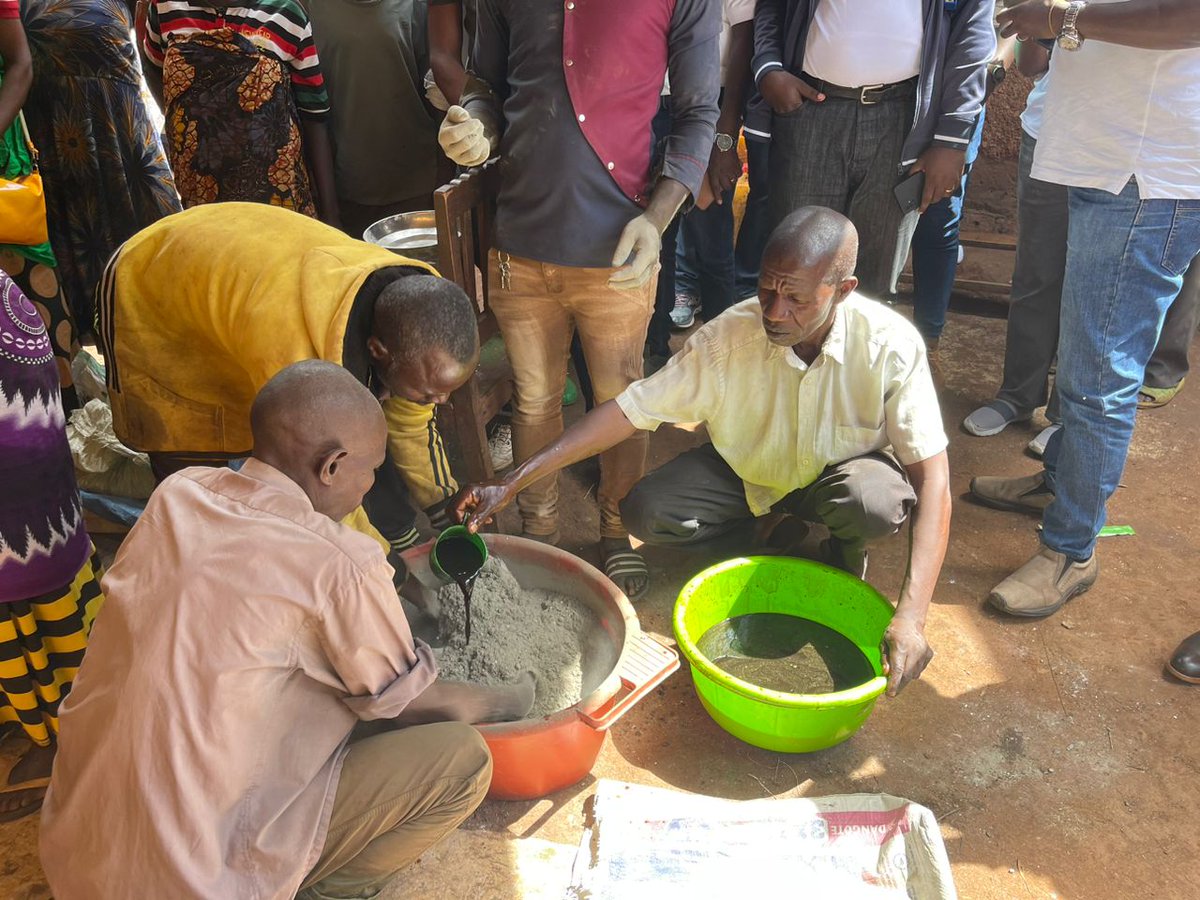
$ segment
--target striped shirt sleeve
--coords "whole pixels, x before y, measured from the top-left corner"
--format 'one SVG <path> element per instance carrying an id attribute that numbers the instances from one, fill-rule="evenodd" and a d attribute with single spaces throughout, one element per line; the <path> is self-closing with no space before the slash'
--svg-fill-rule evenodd
<path id="1" fill-rule="evenodd" d="M 143 46 L 147 59 L 159 68 L 163 66 L 165 50 L 157 2 L 151 3 L 148 8 L 145 29 L 145 36 L 143 42 Z"/>
<path id="2" fill-rule="evenodd" d="M 248 9 L 248 16 L 259 21 L 269 33 L 279 58 L 288 66 L 291 83 L 299 113 L 308 117 L 319 119 L 325 117 L 329 110 L 329 101 L 312 32 L 311 22 L 304 8 L 295 0 L 260 0 Z"/>
<path id="3" fill-rule="evenodd" d="M 297 0 L 260 0 L 244 6 L 216 10 L 183 0 L 157 0 L 150 5 L 143 45 L 148 59 L 161 68 L 168 43 L 195 33 L 228 27 L 246 37 L 282 63 L 287 69 L 298 111 L 308 118 L 322 119 L 329 111 L 329 102 L 308 15 Z"/>

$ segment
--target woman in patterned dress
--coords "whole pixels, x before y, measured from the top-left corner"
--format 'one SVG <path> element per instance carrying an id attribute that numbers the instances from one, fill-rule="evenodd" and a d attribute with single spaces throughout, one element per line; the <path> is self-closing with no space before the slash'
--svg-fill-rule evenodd
<path id="1" fill-rule="evenodd" d="M 149 3 L 143 44 L 149 85 L 163 107 L 168 154 L 184 207 L 220 201 L 260 202 L 292 209 L 336 226 L 341 223 L 333 172 L 333 153 L 327 126 L 329 102 L 308 15 L 300 0 L 204 0 L 198 3 L 173 0 Z"/>
<path id="2" fill-rule="evenodd" d="M 63 294 L 56 261 L 51 245 L 47 242 L 36 246 L 0 245 L 0 269 L 9 274 L 27 298 L 33 301 L 49 328 L 49 334 L 58 366 L 64 407 L 68 412 L 76 407 L 78 402 L 72 379 L 70 363 L 78 349 L 74 325 Z M 0 177 L 15 178 L 29 175 L 33 169 L 33 159 L 28 149 L 25 129 L 18 116 L 26 100 L 32 80 L 32 61 L 20 18 L 19 0 L 0 0 L 0 142 Z"/>
<path id="3" fill-rule="evenodd" d="M 22 0 L 22 20 L 32 55 L 34 80 L 24 110 L 34 142 L 38 147 L 46 194 L 49 232 L 64 291 L 80 333 L 89 334 L 93 328 L 94 294 L 104 266 L 112 252 L 131 235 L 181 207 L 163 149 L 143 98 L 139 59 L 131 36 L 132 16 L 123 0 Z"/>
<path id="4" fill-rule="evenodd" d="M 69 691 L 81 662 L 93 620 L 103 600 L 98 581 L 102 570 L 84 525 L 60 396 L 60 385 L 48 331 L 36 308 L 6 274 L 0 274 L 0 580 L 0 727 L 20 729 L 32 746 L 0 785 L 0 822 L 20 818 L 40 808 L 54 756 L 59 704 Z"/>

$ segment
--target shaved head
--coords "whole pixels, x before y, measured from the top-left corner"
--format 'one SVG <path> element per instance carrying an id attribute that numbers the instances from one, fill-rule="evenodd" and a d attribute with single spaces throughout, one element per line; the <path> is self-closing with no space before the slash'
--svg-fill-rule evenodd
<path id="1" fill-rule="evenodd" d="M 773 231 L 761 260 L 758 292 L 764 330 L 769 341 L 778 346 L 791 347 L 802 360 L 811 363 L 820 352 L 834 322 L 838 306 L 858 285 L 854 272 L 858 248 L 858 236 L 853 224 L 843 215 L 825 207 L 804 207 L 792 213 Z"/>
<path id="2" fill-rule="evenodd" d="M 818 270 L 825 284 L 839 284 L 854 275 L 858 251 L 858 236 L 854 224 L 845 216 L 827 207 L 809 206 L 797 210 L 785 218 L 773 232 L 764 251 L 764 256 L 791 263 L 794 268 Z"/>
<path id="3" fill-rule="evenodd" d="M 343 367 L 321 360 L 306 360 L 287 366 L 266 383 L 258 393 L 251 410 L 251 426 L 254 442 L 254 457 L 280 470 L 303 488 L 317 510 L 339 520 L 359 505 L 385 455 L 386 425 L 378 400 Z"/>

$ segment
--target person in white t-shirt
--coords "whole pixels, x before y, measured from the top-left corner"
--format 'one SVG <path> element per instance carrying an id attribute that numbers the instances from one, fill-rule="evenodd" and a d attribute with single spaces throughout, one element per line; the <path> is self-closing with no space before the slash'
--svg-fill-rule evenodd
<path id="1" fill-rule="evenodd" d="M 1003 34 L 1020 40 L 1057 38 L 1049 86 L 1031 177 L 1068 187 L 1068 246 L 1062 298 L 1056 382 L 1063 428 L 1047 444 L 1044 471 L 1025 477 L 978 477 L 971 482 L 971 495 L 984 504 L 1043 515 L 1042 545 L 1037 555 L 994 588 L 988 601 L 1002 612 L 1021 617 L 1045 617 L 1091 587 L 1098 573 L 1094 544 L 1105 519 L 1105 504 L 1118 485 L 1127 456 L 1143 376 L 1168 309 L 1180 291 L 1185 272 L 1200 253 L 1200 55 L 1200 5 L 1193 0 L 1028 0 L 997 15 Z"/>
<path id="2" fill-rule="evenodd" d="M 1022 74 L 1037 79 L 1021 118 L 1022 130 L 1017 178 L 1018 236 L 1009 305 L 1002 386 L 994 399 L 970 413 L 963 422 L 964 431 L 982 438 L 997 435 L 1013 424 L 1027 422 L 1037 408 L 1044 406 L 1050 423 L 1027 444 L 1030 452 L 1041 458 L 1050 437 L 1060 428 L 1057 396 L 1050 389 L 1050 375 L 1058 345 L 1060 302 L 1067 251 L 1068 187 L 1030 177 L 1049 79 L 1050 52 L 1036 41 L 1018 43 L 1017 64 Z M 1139 396 L 1139 408 L 1164 406 L 1180 389 L 1188 371 L 1188 353 L 1200 314 L 1200 264 L 1192 266 L 1176 301 L 1171 305 Z"/>
<path id="3" fill-rule="evenodd" d="M 856 294 L 857 233 L 847 217 L 826 208 L 809 206 L 790 215 L 773 233 L 764 252 L 758 298 L 737 304 L 696 332 L 664 368 L 597 408 L 502 480 L 463 488 L 451 504 L 472 530 L 483 525 L 530 483 L 662 423 L 704 422 L 711 442 L 684 453 L 641 480 L 621 503 L 621 515 L 633 535 L 652 545 L 698 546 L 738 531 L 748 536 L 790 516 L 787 529 L 797 535 L 808 522 L 825 526 L 831 537 L 820 547 L 823 560 L 863 577 L 867 543 L 894 533 L 913 512 L 912 564 L 885 638 L 891 694 L 920 674 L 932 656 L 922 629 L 946 549 L 951 506 L 945 432 L 921 337 L 911 323 L 884 305 Z"/>

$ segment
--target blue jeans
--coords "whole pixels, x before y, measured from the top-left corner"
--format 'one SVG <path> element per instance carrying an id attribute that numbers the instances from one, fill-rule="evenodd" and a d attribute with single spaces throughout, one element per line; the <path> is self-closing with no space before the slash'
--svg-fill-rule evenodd
<path id="1" fill-rule="evenodd" d="M 970 170 L 979 153 L 985 116 L 982 111 L 966 151 L 966 163 L 959 190 L 953 195 L 931 205 L 919 219 L 912 242 L 914 322 L 925 340 L 938 340 L 944 328 L 958 263 L 959 229 Z"/>
<path id="2" fill-rule="evenodd" d="M 701 300 L 701 316 L 707 321 L 739 300 L 756 295 L 761 258 L 769 235 L 767 217 L 769 143 L 748 139 L 745 144 L 749 191 L 735 246 L 733 239 L 733 222 L 732 191 L 727 193 L 721 206 L 714 203 L 706 210 L 693 210 L 682 221 L 676 258 L 676 290 Z"/>
<path id="3" fill-rule="evenodd" d="M 1056 496 L 1044 515 L 1043 541 L 1049 548 L 1079 561 L 1090 557 L 1105 516 L 1105 504 L 1118 485 L 1125 463 L 1134 426 L 1138 390 L 1158 339 L 1167 310 L 1179 292 L 1189 264 L 1200 252 L 1200 200 L 1139 199 L 1137 184 L 1131 179 L 1119 196 L 1091 188 L 1069 188 L 1068 252 L 1061 305 L 1057 381 L 1063 428 L 1051 439 L 1045 454 L 1047 481 Z"/>
<path id="4" fill-rule="evenodd" d="M 770 234 L 768 222 L 769 179 L 768 175 L 769 143 L 765 141 L 746 140 L 749 192 L 741 225 L 738 232 L 735 253 L 735 298 L 742 299 L 757 295 L 759 270 L 764 249 Z"/>
<path id="5" fill-rule="evenodd" d="M 675 291 L 699 299 L 702 319 L 709 321 L 733 305 L 735 297 L 733 188 L 723 192 L 721 204 L 714 202 L 706 209 L 692 208 L 680 221 L 675 260 Z"/>
<path id="6" fill-rule="evenodd" d="M 660 254 L 660 269 L 658 277 L 654 307 L 648 327 L 645 351 L 650 356 L 670 357 L 671 353 L 669 345 L 671 326 L 669 315 L 673 307 L 676 284 L 676 243 L 682 217 L 676 214 L 663 233 Z M 660 108 L 652 120 L 652 130 L 656 147 L 669 133 L 671 124 L 670 95 L 664 95 L 660 101 Z"/>

